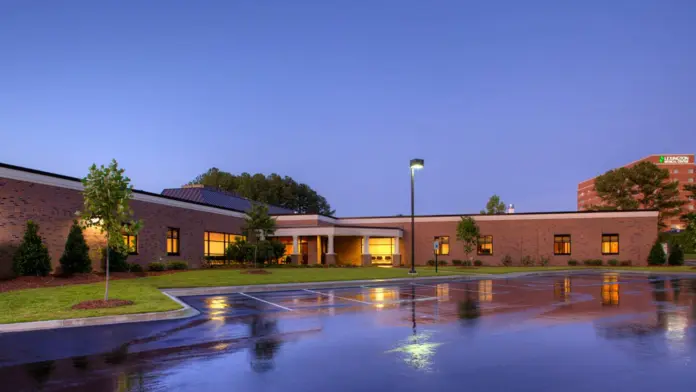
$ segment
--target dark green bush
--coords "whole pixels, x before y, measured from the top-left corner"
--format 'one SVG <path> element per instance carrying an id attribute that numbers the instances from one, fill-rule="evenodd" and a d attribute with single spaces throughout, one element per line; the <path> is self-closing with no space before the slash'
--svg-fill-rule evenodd
<path id="1" fill-rule="evenodd" d="M 617 259 L 611 259 L 606 263 L 610 266 L 618 266 L 619 264 L 619 260 Z"/>
<path id="2" fill-rule="evenodd" d="M 452 261 L 452 264 L 455 266 L 461 266 L 462 264 L 462 260 L 456 259 Z"/>
<path id="3" fill-rule="evenodd" d="M 668 264 L 672 266 L 677 266 L 684 265 L 684 253 L 681 246 L 678 244 L 673 244 L 670 250 L 670 253 L 668 259 Z"/>
<path id="4" fill-rule="evenodd" d="M 176 261 L 171 261 L 167 263 L 167 269 L 170 270 L 187 270 L 188 268 L 188 263 L 184 261 L 180 261 L 174 260 Z"/>
<path id="5" fill-rule="evenodd" d="M 432 260 L 428 260 L 427 263 L 428 266 L 435 266 L 435 261 L 431 259 Z"/>
<path id="6" fill-rule="evenodd" d="M 583 262 L 585 266 L 602 266 L 603 262 L 601 259 L 587 259 L 583 261 Z"/>
<path id="7" fill-rule="evenodd" d="M 483 264 L 484 263 L 480 260 L 475 260 L 474 263 L 475 266 L 482 266 Z"/>
<path id="8" fill-rule="evenodd" d="M 445 260 L 438 260 L 438 265 L 443 266 L 445 266 L 449 263 Z"/>
<path id="9" fill-rule="evenodd" d="M 620 261 L 620 266 L 632 266 L 632 261 L 630 260 L 624 260 Z"/>
<path id="10" fill-rule="evenodd" d="M 550 258 L 546 256 L 541 256 L 538 263 L 539 266 L 543 266 L 544 267 L 549 265 L 550 263 Z"/>
<path id="11" fill-rule="evenodd" d="M 43 244 L 42 239 L 38 234 L 39 225 L 29 219 L 22 241 L 13 257 L 13 270 L 16 275 L 37 276 L 47 276 L 52 270 L 50 256 L 47 247 Z"/>
<path id="12" fill-rule="evenodd" d="M 139 273 L 144 271 L 143 267 L 139 264 L 135 263 L 131 263 L 130 265 L 129 263 L 129 268 L 130 272 Z"/>
<path id="13" fill-rule="evenodd" d="M 567 262 L 569 266 L 576 266 L 578 265 L 578 261 L 574 259 L 569 259 L 571 260 L 567 260 L 569 261 Z"/>
<path id="14" fill-rule="evenodd" d="M 462 265 L 464 266 L 471 267 L 472 265 L 472 261 L 468 260 L 464 260 Z"/>
<path id="15" fill-rule="evenodd" d="M 92 271 L 92 264 L 89 255 L 89 248 L 84 238 L 82 229 L 76 220 L 74 221 L 67 238 L 63 254 L 59 261 L 61 265 L 61 272 L 68 275 L 76 273 L 87 273 Z"/>
<path id="16" fill-rule="evenodd" d="M 533 266 L 535 263 L 535 261 L 533 257 L 529 256 L 523 256 L 520 262 L 522 266 L 529 267 L 529 266 Z"/>
<path id="17" fill-rule="evenodd" d="M 504 255 L 501 261 L 502 265 L 505 266 L 512 266 L 513 262 L 512 258 L 510 255 L 506 254 L 507 255 Z"/>
<path id="18" fill-rule="evenodd" d="M 648 265 L 664 265 L 666 261 L 666 256 L 662 246 L 659 242 L 655 242 L 650 251 L 648 258 Z"/>
<path id="19" fill-rule="evenodd" d="M 158 262 L 153 262 L 148 264 L 148 271 L 164 271 L 166 270 L 166 266 L 164 263 Z"/>
<path id="20" fill-rule="evenodd" d="M 121 253 L 120 251 L 113 248 L 109 248 L 109 272 L 128 272 L 130 269 L 130 265 L 127 261 L 128 255 L 127 253 Z M 105 270 L 106 261 L 105 257 L 105 253 L 102 248 L 102 269 Z"/>

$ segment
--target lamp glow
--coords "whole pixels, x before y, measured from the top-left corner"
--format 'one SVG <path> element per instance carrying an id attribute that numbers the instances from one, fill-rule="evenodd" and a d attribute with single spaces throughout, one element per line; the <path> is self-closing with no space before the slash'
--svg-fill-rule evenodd
<path id="1" fill-rule="evenodd" d="M 411 159 L 410 164 L 410 168 L 414 170 L 421 169 L 424 167 L 424 160 L 422 159 Z"/>

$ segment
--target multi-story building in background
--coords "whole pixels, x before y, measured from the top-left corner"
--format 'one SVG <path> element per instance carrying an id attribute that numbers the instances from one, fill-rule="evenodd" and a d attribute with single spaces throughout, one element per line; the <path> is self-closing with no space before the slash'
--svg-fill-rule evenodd
<path id="1" fill-rule="evenodd" d="M 623 166 L 624 167 L 630 167 L 640 162 L 646 161 L 654 163 L 660 167 L 669 171 L 670 179 L 679 181 L 680 185 L 680 197 L 687 202 L 683 207 L 683 213 L 696 212 L 696 200 L 689 199 L 689 194 L 683 190 L 683 185 L 688 184 L 694 184 L 696 181 L 696 166 L 694 160 L 694 154 L 669 154 L 667 155 L 651 155 Z M 578 211 L 587 210 L 589 206 L 601 204 L 601 200 L 595 191 L 594 186 L 596 177 L 579 183 L 577 191 L 577 207 Z M 684 229 L 684 224 L 679 217 L 673 217 L 666 221 L 667 228 L 671 230 L 680 230 Z"/>

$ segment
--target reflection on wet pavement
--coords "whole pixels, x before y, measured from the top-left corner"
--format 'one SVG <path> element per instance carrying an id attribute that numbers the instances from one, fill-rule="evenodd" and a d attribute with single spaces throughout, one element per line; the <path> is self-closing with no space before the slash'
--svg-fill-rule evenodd
<path id="1" fill-rule="evenodd" d="M 0 390 L 17 391 L 202 391 L 233 390 L 245 391 L 460 390 L 464 385 L 470 390 L 551 390 L 580 391 L 603 388 L 623 390 L 686 390 L 696 378 L 694 327 L 696 316 L 696 279 L 633 275 L 575 273 L 515 279 L 452 281 L 376 286 L 188 297 L 182 299 L 202 311 L 200 316 L 185 320 L 69 329 L 0 335 Z"/>

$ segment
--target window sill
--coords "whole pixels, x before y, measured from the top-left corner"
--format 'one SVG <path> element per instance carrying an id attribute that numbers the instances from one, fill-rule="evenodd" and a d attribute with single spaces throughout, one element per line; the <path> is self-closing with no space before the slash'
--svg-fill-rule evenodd
<path id="1" fill-rule="evenodd" d="M 180 253 L 167 253 L 167 256 L 180 256 Z"/>

